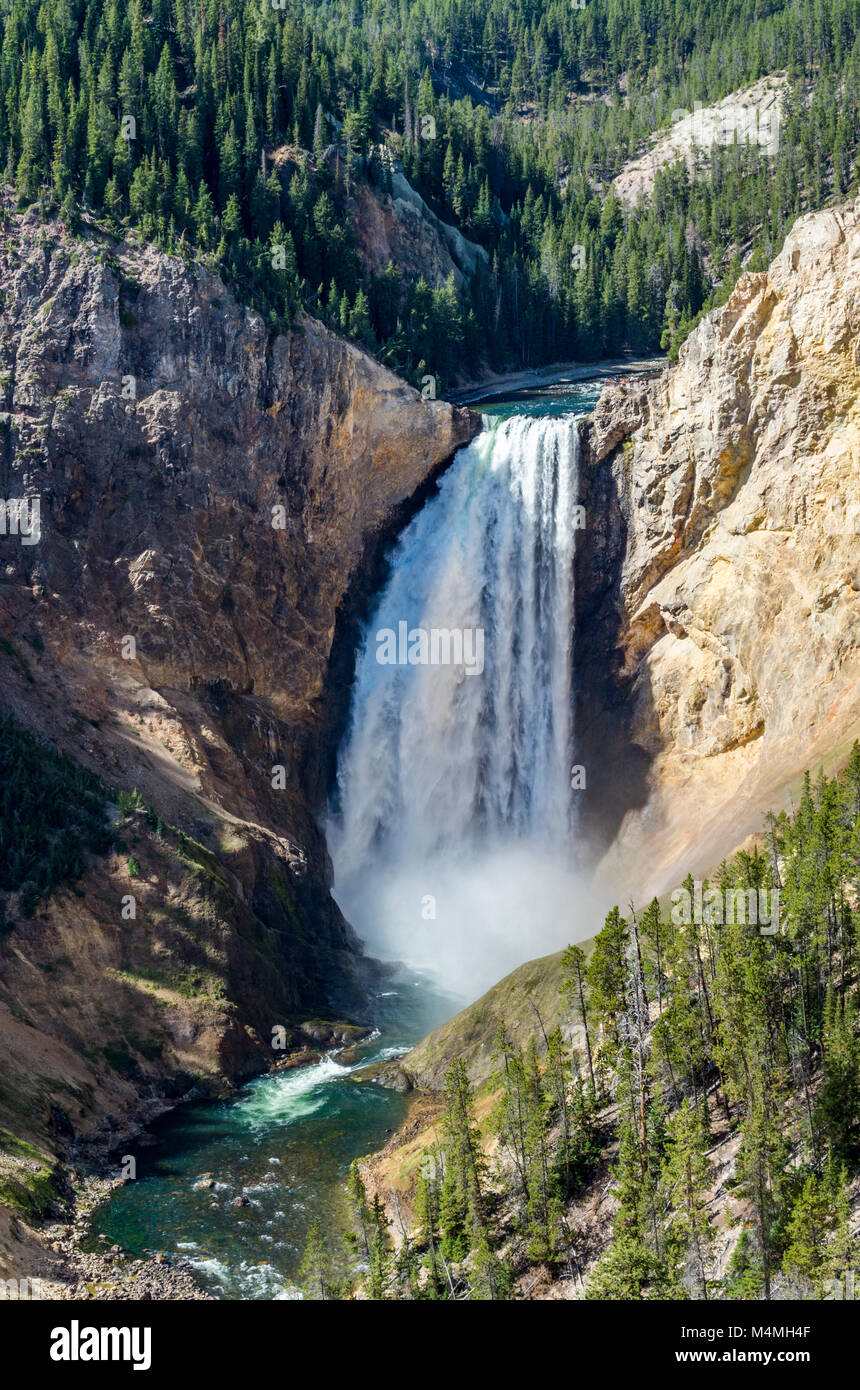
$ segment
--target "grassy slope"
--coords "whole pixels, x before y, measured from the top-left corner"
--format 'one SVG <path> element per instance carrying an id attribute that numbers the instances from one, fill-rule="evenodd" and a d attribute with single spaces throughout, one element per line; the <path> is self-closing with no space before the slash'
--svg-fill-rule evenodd
<path id="1" fill-rule="evenodd" d="M 567 1022 L 560 990 L 561 978 L 561 951 L 521 965 L 456 1016 L 432 1032 L 400 1060 L 399 1067 L 418 1088 L 433 1090 L 441 1089 L 445 1069 L 455 1055 L 465 1060 L 473 1085 L 480 1087 L 489 1080 L 494 1065 L 491 1060 L 494 1036 L 499 1023 L 504 1022 L 513 1041 L 524 1045 L 533 1034 L 540 1034 L 541 1024 L 548 1035 L 559 1023 Z M 591 942 L 582 944 L 590 951 Z"/>

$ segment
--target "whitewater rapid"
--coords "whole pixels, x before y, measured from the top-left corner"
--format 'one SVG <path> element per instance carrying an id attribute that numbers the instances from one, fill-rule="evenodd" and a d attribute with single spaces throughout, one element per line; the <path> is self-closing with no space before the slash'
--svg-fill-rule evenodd
<path id="1" fill-rule="evenodd" d="M 577 416 L 537 419 L 521 415 L 491 423 L 455 460 L 432 497 L 401 536 L 391 561 L 390 576 L 364 634 L 357 661 L 349 730 L 339 759 L 337 796 L 327 825 L 337 900 L 373 952 L 434 972 L 449 986 L 473 993 L 527 958 L 555 949 L 576 937 L 583 905 L 574 856 L 573 717 L 574 553 L 584 516 L 579 503 L 579 440 Z M 465 633 L 460 664 L 428 659 L 428 651 L 441 652 L 421 636 Z M 480 633 L 482 664 L 468 664 Z"/>

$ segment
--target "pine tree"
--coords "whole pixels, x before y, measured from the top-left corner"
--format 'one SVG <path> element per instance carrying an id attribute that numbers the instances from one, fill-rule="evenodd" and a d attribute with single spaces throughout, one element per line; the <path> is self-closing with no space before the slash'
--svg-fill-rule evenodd
<path id="1" fill-rule="evenodd" d="M 373 1301 L 384 1301 L 392 1296 L 395 1277 L 395 1270 L 392 1246 L 388 1230 L 388 1221 L 383 1204 L 378 1194 L 374 1194 L 370 1209 L 370 1220 L 371 1232 L 368 1261 L 368 1275 L 366 1285 L 368 1298 Z"/>
<path id="2" fill-rule="evenodd" d="M 613 907 L 607 916 L 603 927 L 595 938 L 593 950 L 587 966 L 586 976 L 591 1006 L 609 1042 L 617 1042 L 619 1022 L 627 1006 L 627 970 L 626 953 L 628 929 L 617 907 Z"/>
<path id="3" fill-rule="evenodd" d="M 587 1298 L 617 1301 L 637 1300 L 664 1295 L 668 1292 L 667 1278 L 655 1244 L 652 1205 L 655 1196 L 650 1168 L 646 1166 L 644 1178 L 639 1147 L 632 1127 L 626 1122 L 621 1132 L 614 1187 L 618 1208 L 614 1221 L 612 1243 L 593 1271 L 587 1287 Z"/>
<path id="4" fill-rule="evenodd" d="M 713 1235 L 708 1208 L 707 1194 L 712 1184 L 712 1172 L 707 1156 L 707 1134 L 703 1127 L 701 1115 L 686 1097 L 678 1110 L 668 1123 L 668 1143 L 662 1171 L 662 1179 L 672 1214 L 669 1220 L 669 1240 L 673 1248 L 673 1257 L 681 1266 L 689 1266 L 693 1278 L 704 1299 L 709 1297 L 709 1280 L 713 1259 Z"/>
<path id="5" fill-rule="evenodd" d="M 842 1000 L 831 986 L 825 1006 L 823 1034 L 823 1073 L 815 1113 L 815 1121 L 827 1141 L 829 1158 L 833 1163 L 855 1165 L 860 1149 L 860 1041 L 858 1037 L 856 995 Z"/>
<path id="6" fill-rule="evenodd" d="M 354 1160 L 350 1166 L 347 1182 L 347 1194 L 352 1219 L 356 1230 L 354 1234 L 358 1237 L 365 1260 L 370 1261 L 370 1234 L 372 1222 L 372 1215 L 367 1200 L 367 1194 L 361 1175 L 358 1161 Z"/>
<path id="7" fill-rule="evenodd" d="M 318 1220 L 314 1219 L 309 1228 L 305 1251 L 299 1274 L 299 1282 L 305 1289 L 308 1297 L 312 1299 L 326 1300 L 331 1296 L 332 1278 L 332 1265 L 330 1256 L 324 1241 Z"/>
<path id="8" fill-rule="evenodd" d="M 471 1087 L 463 1060 L 457 1057 L 446 1071 L 444 1081 L 444 1111 L 442 1125 L 445 1153 L 445 1169 L 440 1198 L 440 1220 L 441 1247 L 446 1259 L 462 1260 L 471 1248 L 474 1231 L 485 1225 L 483 1185 L 486 1165 L 475 1117 Z"/>

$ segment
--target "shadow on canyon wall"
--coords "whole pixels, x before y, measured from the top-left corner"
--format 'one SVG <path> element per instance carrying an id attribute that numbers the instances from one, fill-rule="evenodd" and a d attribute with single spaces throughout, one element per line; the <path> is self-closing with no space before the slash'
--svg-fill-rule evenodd
<path id="1" fill-rule="evenodd" d="M 597 464 L 589 457 L 587 421 L 583 429 L 581 500 L 586 509 L 587 524 L 577 548 L 575 560 L 575 604 L 576 620 L 574 641 L 575 763 L 585 768 L 585 786 L 580 795 L 577 831 L 586 862 L 593 865 L 616 838 L 627 813 L 643 808 L 648 798 L 652 754 L 633 741 L 630 732 L 632 698 L 639 702 L 651 700 L 648 682 L 625 668 L 620 639 L 625 619 L 621 588 L 622 568 L 627 542 L 627 521 L 610 454 Z"/>

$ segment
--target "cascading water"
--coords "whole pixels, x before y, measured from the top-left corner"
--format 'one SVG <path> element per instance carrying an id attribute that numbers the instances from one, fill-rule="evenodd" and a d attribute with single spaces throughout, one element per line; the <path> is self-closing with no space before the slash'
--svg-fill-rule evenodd
<path id="1" fill-rule="evenodd" d="M 434 496 L 403 534 L 357 662 L 350 727 L 338 770 L 339 805 L 330 818 L 329 840 L 335 871 L 335 896 L 372 951 L 438 973 L 450 988 L 481 989 L 527 958 L 557 948 L 576 936 L 584 907 L 573 861 L 571 767 L 573 755 L 572 700 L 573 563 L 577 524 L 579 437 L 575 416 L 537 419 L 522 415 L 494 422 L 454 461 Z M 462 652 L 455 651 L 451 634 L 461 634 Z"/>

